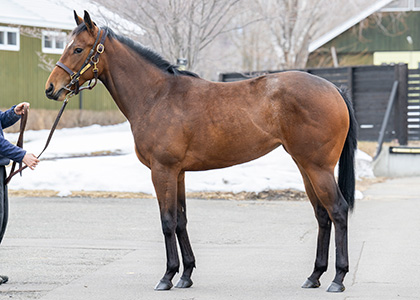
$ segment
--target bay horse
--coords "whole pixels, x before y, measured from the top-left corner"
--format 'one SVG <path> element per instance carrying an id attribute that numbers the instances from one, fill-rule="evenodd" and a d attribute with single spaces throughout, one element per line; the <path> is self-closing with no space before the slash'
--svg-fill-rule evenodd
<path id="1" fill-rule="evenodd" d="M 85 82 L 99 79 L 109 91 L 118 107 L 129 121 L 135 142 L 135 151 L 139 160 L 150 169 L 160 211 L 161 224 L 165 242 L 167 262 L 165 274 L 156 286 L 155 290 L 168 290 L 172 288 L 172 279 L 179 270 L 180 264 L 177 247 L 177 239 L 182 253 L 183 273 L 175 287 L 188 288 L 193 284 L 191 276 L 196 264 L 187 231 L 186 201 L 184 180 L 186 171 L 196 171 L 227 167 L 253 160 L 266 154 L 281 145 L 291 156 L 301 172 L 307 194 L 313 207 L 318 224 L 318 238 L 315 265 L 312 273 L 304 283 L 302 288 L 316 288 L 320 286 L 319 278 L 327 270 L 329 243 L 332 223 L 335 227 L 336 263 L 336 275 L 327 292 L 344 292 L 343 280 L 349 269 L 347 228 L 348 212 L 353 208 L 355 183 L 354 155 L 357 144 L 357 125 L 351 103 L 346 94 L 329 82 L 319 77 L 296 71 L 284 72 L 232 83 L 220 83 L 207 81 L 192 72 L 179 70 L 155 52 L 128 38 L 117 34 L 107 27 L 99 28 L 85 10 L 84 19 L 74 13 L 77 26 L 59 61 L 46 82 L 46 97 L 62 102 L 71 94 L 77 94 Z M 334 168 L 339 160 L 338 184 L 334 175 Z"/>

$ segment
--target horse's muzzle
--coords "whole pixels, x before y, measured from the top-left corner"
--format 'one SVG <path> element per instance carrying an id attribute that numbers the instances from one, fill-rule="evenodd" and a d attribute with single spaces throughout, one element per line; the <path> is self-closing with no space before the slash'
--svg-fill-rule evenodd
<path id="1" fill-rule="evenodd" d="M 46 97 L 53 100 L 58 100 L 60 92 L 61 92 L 61 90 L 56 93 L 54 93 L 54 86 L 51 82 L 49 86 L 45 91 Z"/>

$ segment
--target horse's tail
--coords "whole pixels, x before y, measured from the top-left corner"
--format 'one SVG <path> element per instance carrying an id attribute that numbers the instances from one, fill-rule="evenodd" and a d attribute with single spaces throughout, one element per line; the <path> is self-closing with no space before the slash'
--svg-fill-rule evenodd
<path id="1" fill-rule="evenodd" d="M 350 211 L 352 211 L 354 207 L 355 185 L 355 152 L 357 148 L 357 138 L 358 126 L 353 107 L 352 102 L 348 94 L 348 91 L 344 89 L 342 90 L 338 89 L 347 106 L 349 114 L 349 118 L 350 122 L 349 128 L 346 139 L 339 161 L 339 167 L 338 184 L 341 192 L 348 204 Z"/>

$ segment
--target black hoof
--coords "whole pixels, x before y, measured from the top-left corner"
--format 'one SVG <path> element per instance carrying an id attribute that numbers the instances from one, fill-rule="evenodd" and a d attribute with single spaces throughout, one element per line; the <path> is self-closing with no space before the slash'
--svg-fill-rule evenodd
<path id="1" fill-rule="evenodd" d="M 3 275 L 0 275 L 0 284 L 6 283 L 8 281 L 8 277 Z"/>
<path id="2" fill-rule="evenodd" d="M 162 280 L 156 285 L 155 290 L 157 291 L 170 290 L 173 286 L 173 285 L 170 281 L 164 280 Z"/>
<path id="3" fill-rule="evenodd" d="M 344 285 L 341 283 L 332 282 L 329 287 L 328 286 L 327 292 L 338 293 L 343 292 L 345 289 Z"/>
<path id="4" fill-rule="evenodd" d="M 188 288 L 192 286 L 193 284 L 192 280 L 190 278 L 186 277 L 181 277 L 177 283 L 176 283 L 175 287 L 178 288 Z"/>
<path id="5" fill-rule="evenodd" d="M 319 285 L 321 285 L 319 280 L 316 280 L 316 282 L 314 282 L 308 278 L 303 284 L 301 287 L 304 288 L 317 288 L 321 286 Z"/>

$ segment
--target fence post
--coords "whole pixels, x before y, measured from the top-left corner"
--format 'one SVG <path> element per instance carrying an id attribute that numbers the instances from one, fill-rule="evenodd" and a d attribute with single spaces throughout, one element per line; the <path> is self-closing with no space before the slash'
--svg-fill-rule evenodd
<path id="1" fill-rule="evenodd" d="M 354 93 L 353 84 L 354 76 L 354 72 L 355 68 L 351 66 L 347 68 L 347 84 L 353 104 L 354 108 L 355 106 Z"/>
<path id="2" fill-rule="evenodd" d="M 408 65 L 400 63 L 396 67 L 396 79 L 399 82 L 398 87 L 398 92 L 396 101 L 395 106 L 395 122 L 396 134 L 398 141 L 400 145 L 407 145 L 408 141 L 408 122 L 407 118 L 408 110 Z"/>
<path id="3" fill-rule="evenodd" d="M 393 84 L 387 107 L 382 124 L 379 136 L 377 150 L 375 155 L 374 160 L 378 157 L 382 149 L 386 128 L 392 111 L 392 109 L 394 106 L 395 99 L 397 95 L 397 91 L 399 83 L 398 83 L 397 79 Z"/>
<path id="4" fill-rule="evenodd" d="M 79 110 L 82 110 L 83 108 L 83 91 L 80 91 L 79 94 Z"/>

